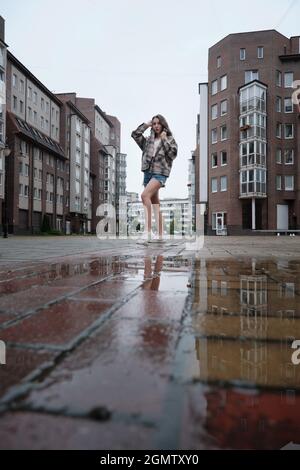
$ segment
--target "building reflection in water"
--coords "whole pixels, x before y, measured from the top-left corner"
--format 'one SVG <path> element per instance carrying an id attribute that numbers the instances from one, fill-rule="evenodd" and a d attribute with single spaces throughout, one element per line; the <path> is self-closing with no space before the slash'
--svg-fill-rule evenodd
<path id="1" fill-rule="evenodd" d="M 206 429 L 216 440 L 216 445 L 220 447 L 243 448 L 279 448 L 291 441 L 300 443 L 300 366 L 294 365 L 291 360 L 293 351 L 291 345 L 294 339 L 300 339 L 300 263 L 294 262 L 254 261 L 244 262 L 205 260 L 195 260 L 192 322 L 197 358 L 199 365 L 199 381 L 212 385 L 205 394 L 207 402 Z"/>

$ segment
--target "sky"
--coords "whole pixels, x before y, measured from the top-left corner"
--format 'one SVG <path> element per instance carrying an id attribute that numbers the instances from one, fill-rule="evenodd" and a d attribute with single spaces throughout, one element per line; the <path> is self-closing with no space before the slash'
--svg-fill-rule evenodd
<path id="1" fill-rule="evenodd" d="M 127 154 L 127 191 L 142 192 L 141 151 L 131 137 L 131 133 L 141 122 L 148 122 L 157 113 L 165 116 L 178 144 L 178 154 L 165 188 L 160 191 L 160 197 L 187 197 L 188 163 L 196 144 L 196 123 L 199 110 L 198 83 L 207 81 L 207 60 L 209 47 L 231 33 L 270 29 L 275 29 L 288 37 L 300 35 L 300 0 L 253 0 L 247 3 L 235 0 L 201 2 L 197 0 L 35 0 L 1 0 L 0 13 L 5 19 L 6 34 L 5 39 L 10 51 L 52 92 L 76 92 L 79 97 L 93 97 L 102 110 L 117 117 L 121 124 L 121 151 Z M 149 128 L 144 135 L 151 133 Z"/>

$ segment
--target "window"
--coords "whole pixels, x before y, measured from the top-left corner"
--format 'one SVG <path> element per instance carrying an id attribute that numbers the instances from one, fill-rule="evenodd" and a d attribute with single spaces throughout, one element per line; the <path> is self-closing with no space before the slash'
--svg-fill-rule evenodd
<path id="1" fill-rule="evenodd" d="M 223 141 L 227 139 L 227 127 L 228 126 L 224 125 L 222 126 L 221 127 L 221 140 Z"/>
<path id="2" fill-rule="evenodd" d="M 294 129 L 293 124 L 285 124 L 284 127 L 284 135 L 285 139 L 292 139 L 294 136 Z"/>
<path id="3" fill-rule="evenodd" d="M 28 197 L 29 195 L 29 186 L 27 185 L 25 185 L 24 190 L 24 196 Z"/>
<path id="4" fill-rule="evenodd" d="M 37 113 L 38 112 L 34 111 L 34 123 L 37 123 Z"/>
<path id="5" fill-rule="evenodd" d="M 221 77 L 221 91 L 225 90 L 227 87 L 227 75 L 225 75 Z"/>
<path id="6" fill-rule="evenodd" d="M 245 60 L 246 58 L 246 50 L 245 48 L 241 48 L 240 51 L 240 60 Z"/>
<path id="7" fill-rule="evenodd" d="M 218 56 L 217 59 L 217 68 L 220 68 L 221 66 L 221 56 Z"/>
<path id="8" fill-rule="evenodd" d="M 25 164 L 25 176 L 29 176 L 29 165 L 27 164 Z"/>
<path id="9" fill-rule="evenodd" d="M 276 126 L 276 136 L 277 138 L 281 138 L 282 134 L 282 125 L 281 123 L 277 123 Z"/>
<path id="10" fill-rule="evenodd" d="M 284 87 L 287 88 L 292 87 L 293 83 L 293 72 L 285 72 L 284 75 Z"/>
<path id="11" fill-rule="evenodd" d="M 279 147 L 276 151 L 276 163 L 281 164 L 282 162 L 282 151 Z"/>
<path id="12" fill-rule="evenodd" d="M 260 60 L 261 59 L 264 57 L 264 48 L 261 46 L 260 45 L 257 49 L 257 56 Z"/>
<path id="13" fill-rule="evenodd" d="M 13 96 L 13 109 L 16 110 L 17 108 L 17 97 L 15 96 Z"/>
<path id="14" fill-rule="evenodd" d="M 24 108 L 24 104 L 23 101 L 20 101 L 20 113 L 23 113 Z"/>
<path id="15" fill-rule="evenodd" d="M 221 100 L 221 116 L 225 115 L 226 113 L 227 115 L 227 100 L 223 100 L 222 102 Z"/>
<path id="16" fill-rule="evenodd" d="M 218 116 L 218 105 L 216 104 L 212 106 L 211 109 L 211 116 L 212 120 L 216 119 Z"/>
<path id="17" fill-rule="evenodd" d="M 16 89 L 17 85 L 17 78 L 16 74 L 13 74 L 13 87 L 15 87 Z"/>
<path id="18" fill-rule="evenodd" d="M 221 191 L 227 191 L 227 176 L 221 176 L 220 180 L 221 184 Z"/>
<path id="19" fill-rule="evenodd" d="M 218 192 L 217 191 L 217 178 L 212 178 L 211 181 L 212 193 Z"/>
<path id="20" fill-rule="evenodd" d="M 213 153 L 215 154 L 212 154 L 212 168 L 213 168 L 217 167 L 218 163 L 217 158 L 217 153 Z"/>
<path id="21" fill-rule="evenodd" d="M 35 90 L 34 95 L 34 104 L 37 104 L 37 93 Z"/>
<path id="22" fill-rule="evenodd" d="M 23 163 L 21 162 L 19 162 L 19 174 L 21 174 L 22 176 L 23 172 Z"/>
<path id="23" fill-rule="evenodd" d="M 276 99 L 276 112 L 281 112 L 282 110 L 282 101 L 281 97 L 277 96 Z"/>
<path id="24" fill-rule="evenodd" d="M 19 194 L 20 196 L 23 195 L 23 185 L 21 184 L 19 184 Z"/>
<path id="25" fill-rule="evenodd" d="M 245 71 L 245 84 L 250 82 L 254 80 L 258 80 L 259 78 L 258 71 L 256 70 L 248 70 L 250 71 Z"/>
<path id="26" fill-rule="evenodd" d="M 284 152 L 284 163 L 287 164 L 293 164 L 294 162 L 294 150 L 292 149 L 286 149 Z"/>
<path id="27" fill-rule="evenodd" d="M 280 87 L 282 86 L 282 73 L 280 71 L 276 70 L 276 85 Z"/>
<path id="28" fill-rule="evenodd" d="M 285 178 L 285 190 L 290 191 L 290 190 L 294 190 L 294 176 L 292 175 L 287 175 L 283 178 Z"/>
<path id="29" fill-rule="evenodd" d="M 282 188 L 282 179 L 281 175 L 276 175 L 276 190 L 281 190 Z"/>
<path id="30" fill-rule="evenodd" d="M 211 86 L 211 94 L 214 95 L 218 92 L 218 82 L 219 81 L 216 80 L 212 81 Z"/>
<path id="31" fill-rule="evenodd" d="M 292 99 L 290 98 L 284 98 L 284 112 L 287 113 L 292 113 L 293 111 L 293 106 Z"/>
<path id="32" fill-rule="evenodd" d="M 44 99 L 42 96 L 41 101 L 41 109 L 44 110 Z"/>
<path id="33" fill-rule="evenodd" d="M 212 143 L 213 144 L 217 142 L 217 129 L 215 128 L 216 129 L 212 129 L 211 133 L 211 137 Z"/>
<path id="34" fill-rule="evenodd" d="M 221 151 L 221 166 L 227 165 L 227 152 L 225 151 Z"/>

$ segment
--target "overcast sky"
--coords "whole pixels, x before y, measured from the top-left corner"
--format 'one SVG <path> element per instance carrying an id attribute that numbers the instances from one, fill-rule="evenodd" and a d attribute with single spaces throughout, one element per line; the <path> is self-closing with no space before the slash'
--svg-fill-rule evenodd
<path id="1" fill-rule="evenodd" d="M 127 190 L 142 193 L 142 174 L 140 170 L 141 152 L 130 136 L 132 130 L 158 113 L 165 115 L 178 143 L 179 152 L 166 187 L 160 191 L 162 197 L 187 197 L 188 160 L 195 145 L 195 125 L 199 104 L 198 83 L 207 80 L 207 49 L 230 33 L 268 29 L 276 29 L 288 37 L 300 34 L 299 19 L 300 15 L 299 0 L 274 0 L 243 2 L 236 0 L 202 2 L 198 0 L 106 0 L 1 0 L 1 14 L 6 21 L 6 40 L 12 53 L 53 92 L 77 92 L 78 96 L 94 97 L 98 105 L 107 113 L 117 116 L 121 123 L 121 151 L 127 154 Z"/>

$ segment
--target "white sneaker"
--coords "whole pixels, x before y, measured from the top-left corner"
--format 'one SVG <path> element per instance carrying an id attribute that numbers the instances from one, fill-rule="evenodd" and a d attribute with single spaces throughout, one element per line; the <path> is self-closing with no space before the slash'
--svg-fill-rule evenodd
<path id="1" fill-rule="evenodd" d="M 139 244 L 147 244 L 151 239 L 151 233 L 149 232 L 145 232 L 137 239 L 136 243 Z"/>

